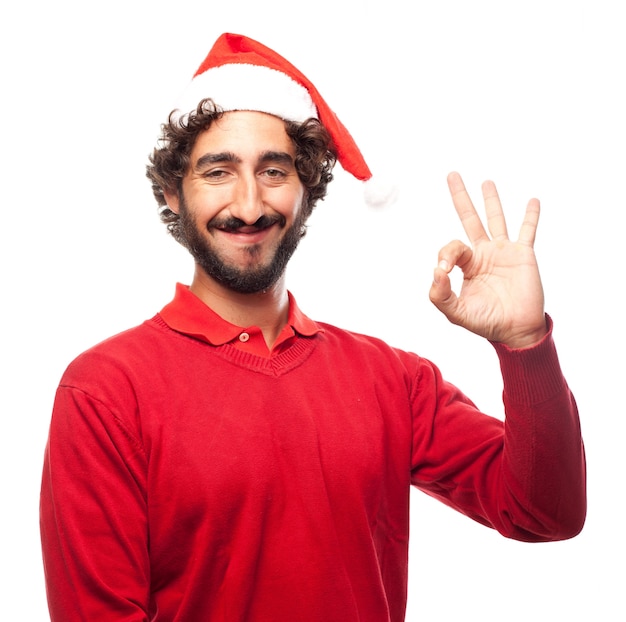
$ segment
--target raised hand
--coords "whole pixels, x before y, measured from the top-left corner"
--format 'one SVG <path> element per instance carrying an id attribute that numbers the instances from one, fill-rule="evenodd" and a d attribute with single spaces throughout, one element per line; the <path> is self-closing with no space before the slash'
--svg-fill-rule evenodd
<path id="1" fill-rule="evenodd" d="M 430 293 L 430 300 L 450 321 L 492 341 L 503 343 L 511 348 L 524 348 L 536 344 L 546 333 L 543 290 L 533 247 L 539 218 L 539 202 L 536 198 L 529 201 L 517 241 L 510 241 L 500 200 L 494 182 L 485 181 L 482 188 L 489 233 L 487 233 L 458 172 L 448 175 L 448 184 L 454 205 L 472 247 L 458 240 L 450 242 L 440 250 Z M 458 296 L 452 289 L 449 274 L 456 265 L 463 272 L 463 283 Z"/>

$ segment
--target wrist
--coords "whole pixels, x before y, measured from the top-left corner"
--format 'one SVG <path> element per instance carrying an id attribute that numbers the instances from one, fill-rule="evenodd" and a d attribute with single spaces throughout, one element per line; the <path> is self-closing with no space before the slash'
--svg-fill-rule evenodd
<path id="1" fill-rule="evenodd" d="M 536 346 L 543 341 L 549 331 L 547 319 L 544 319 L 542 325 L 534 329 L 509 338 L 500 342 L 509 349 L 514 350 L 519 350 L 531 348 Z"/>

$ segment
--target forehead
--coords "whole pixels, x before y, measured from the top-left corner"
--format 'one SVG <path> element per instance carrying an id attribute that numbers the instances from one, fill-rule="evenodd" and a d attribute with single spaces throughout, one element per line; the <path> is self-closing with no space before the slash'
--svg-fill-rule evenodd
<path id="1" fill-rule="evenodd" d="M 230 152 L 241 156 L 252 155 L 266 151 L 284 151 L 291 154 L 295 154 L 295 146 L 286 131 L 284 121 L 277 117 L 266 113 L 247 111 L 235 111 L 225 113 L 222 117 L 214 121 L 209 128 L 203 131 L 197 138 L 192 151 L 192 158 L 208 152 Z"/>

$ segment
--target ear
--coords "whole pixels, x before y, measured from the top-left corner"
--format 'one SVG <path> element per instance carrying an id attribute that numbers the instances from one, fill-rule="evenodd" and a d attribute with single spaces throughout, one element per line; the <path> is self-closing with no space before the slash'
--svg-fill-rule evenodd
<path id="1" fill-rule="evenodd" d="M 167 206 L 173 213 L 179 214 L 180 204 L 179 196 L 177 192 L 172 192 L 164 189 L 163 193 Z"/>

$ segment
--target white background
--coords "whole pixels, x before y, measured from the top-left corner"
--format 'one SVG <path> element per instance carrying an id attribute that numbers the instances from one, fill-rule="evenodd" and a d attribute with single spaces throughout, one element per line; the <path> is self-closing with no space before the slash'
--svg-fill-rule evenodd
<path id="1" fill-rule="evenodd" d="M 623 248 L 626 43 L 619 0 L 550 0 L 328 1 L 309 2 L 111 0 L 100 4 L 67 0 L 26 2 L 5 6 L 0 24 L 2 188 L 0 461 L 1 493 L 0 531 L 1 619 L 30 622 L 47 619 L 38 530 L 39 479 L 54 390 L 65 367 L 76 354 L 103 338 L 150 317 L 172 297 L 175 281 L 190 282 L 193 262 L 160 226 L 144 168 L 161 122 L 218 35 L 227 30 L 252 36 L 283 54 L 312 79 L 353 134 L 374 171 L 397 184 L 401 196 L 395 206 L 377 211 L 364 206 L 360 185 L 340 170 L 289 270 L 289 286 L 309 316 L 375 335 L 430 358 L 484 409 L 501 416 L 501 381 L 490 345 L 446 322 L 426 297 L 439 247 L 463 234 L 445 188 L 446 173 L 459 169 L 478 205 L 481 181 L 495 179 L 515 232 L 529 197 L 539 196 L 543 210 L 536 247 L 563 367 L 579 403 L 589 463 L 589 514 L 584 532 L 569 542 L 535 545 L 512 542 L 416 492 L 413 501 L 408 621 L 626 620 L 624 601 L 624 407 Z"/>

